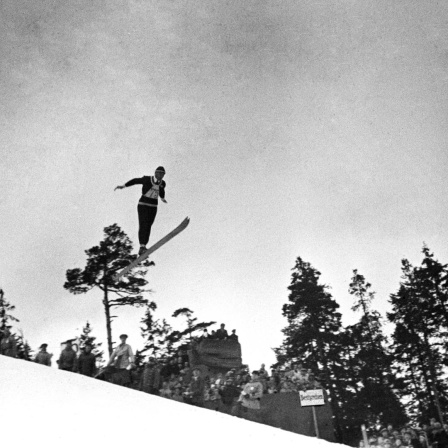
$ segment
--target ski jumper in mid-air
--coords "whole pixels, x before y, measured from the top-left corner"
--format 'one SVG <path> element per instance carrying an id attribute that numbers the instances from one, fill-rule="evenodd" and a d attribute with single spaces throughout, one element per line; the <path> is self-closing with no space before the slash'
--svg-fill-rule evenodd
<path id="1" fill-rule="evenodd" d="M 144 176 L 140 178 L 136 178 L 129 181 L 122 185 L 117 186 L 115 189 L 122 189 L 133 185 L 142 184 L 142 195 L 138 203 L 139 230 L 138 234 L 140 246 L 139 255 L 143 254 L 146 250 L 146 246 L 148 243 L 152 227 L 157 213 L 158 200 L 159 196 L 161 200 L 166 203 L 165 196 L 166 183 L 162 180 L 165 174 L 165 169 L 160 165 L 155 171 L 154 176 Z"/>

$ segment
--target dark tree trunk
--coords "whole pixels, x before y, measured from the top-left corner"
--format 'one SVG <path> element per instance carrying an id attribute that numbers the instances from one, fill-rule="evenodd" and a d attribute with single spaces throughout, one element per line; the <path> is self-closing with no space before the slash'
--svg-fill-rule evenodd
<path id="1" fill-rule="evenodd" d="M 424 338 L 428 360 L 429 367 L 431 379 L 431 386 L 434 396 L 435 405 L 438 413 L 440 423 L 444 424 L 444 419 L 442 410 L 440 402 L 439 393 L 437 389 L 437 374 L 434 363 L 429 342 L 426 332 L 424 332 Z"/>
<path id="2" fill-rule="evenodd" d="M 325 377 L 327 380 L 327 386 L 329 391 L 330 399 L 330 405 L 332 409 L 334 418 L 334 427 L 338 442 L 343 443 L 343 433 L 340 422 L 340 413 L 337 398 L 332 381 L 331 377 L 330 370 L 326 361 L 323 348 L 323 344 L 319 336 L 319 332 L 317 331 L 317 335 L 316 342 L 318 350 L 318 354 L 319 362 L 322 364 Z"/>
<path id="3" fill-rule="evenodd" d="M 108 294 L 107 285 L 104 291 L 104 297 L 103 301 L 105 312 L 106 317 L 107 339 L 108 348 L 109 356 L 111 356 L 113 350 L 112 345 L 112 337 L 111 324 L 110 307 L 108 299 Z"/>

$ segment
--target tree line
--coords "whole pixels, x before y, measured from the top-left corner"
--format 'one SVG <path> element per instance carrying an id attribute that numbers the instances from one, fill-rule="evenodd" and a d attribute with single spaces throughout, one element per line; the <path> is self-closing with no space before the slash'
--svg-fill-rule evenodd
<path id="1" fill-rule="evenodd" d="M 425 245 L 422 250 L 423 260 L 419 266 L 413 266 L 406 258 L 401 261 L 402 276 L 396 292 L 390 294 L 389 301 L 392 310 L 384 317 L 373 307 L 375 293 L 363 275 L 354 269 L 348 290 L 353 299 L 352 310 L 359 314 L 359 320 L 354 324 L 343 327 L 338 304 L 329 291 L 329 287 L 320 281 L 321 273 L 309 263 L 298 257 L 293 268 L 287 303 L 283 305 L 282 312 L 287 321 L 282 344 L 274 350 L 277 361 L 273 367 L 281 367 L 296 362 L 304 362 L 313 370 L 321 372 L 321 380 L 328 395 L 334 417 L 334 425 L 339 441 L 349 443 L 358 439 L 360 425 L 392 424 L 396 428 L 410 420 L 436 418 L 443 423 L 448 404 L 448 385 L 446 375 L 448 360 L 448 265 L 440 263 Z M 85 251 L 87 258 L 85 268 L 67 269 L 64 288 L 74 294 L 84 294 L 94 288 L 101 289 L 107 335 L 107 348 L 110 356 L 113 349 L 112 323 L 115 318 L 114 310 L 123 306 L 143 307 L 145 312 L 139 325 L 145 346 L 135 354 L 137 363 L 142 363 L 146 356 L 171 358 L 202 331 L 217 322 L 199 322 L 191 309 L 185 307 L 175 310 L 172 317 L 185 319 L 183 330 L 174 330 L 167 320 L 155 317 L 157 304 L 149 299 L 151 292 L 145 277 L 153 262 L 146 261 L 127 276 L 116 281 L 113 276 L 136 258 L 131 240 L 116 223 L 104 229 L 104 238 L 99 244 Z M 19 321 L 10 313 L 15 309 L 4 297 L 4 293 L 0 290 L 0 331 L 10 321 Z M 22 335 L 17 338 L 21 358 L 30 359 L 30 347 Z M 393 328 L 391 335 L 386 337 L 383 330 L 384 322 L 389 322 Z M 88 322 L 80 338 L 92 337 Z M 91 340 L 99 355 L 100 348 Z"/>
<path id="2" fill-rule="evenodd" d="M 354 325 L 342 326 L 338 304 L 332 296 L 327 285 L 320 281 L 321 272 L 298 256 L 293 269 L 288 299 L 282 310 L 288 325 L 282 330 L 284 337 L 281 346 L 274 349 L 278 366 L 300 361 L 321 372 L 321 380 L 328 394 L 334 417 L 334 426 L 340 442 L 351 443 L 359 436 L 359 429 L 362 424 L 370 426 L 391 424 L 396 428 L 410 421 L 418 422 L 427 421 L 433 417 L 443 423 L 448 403 L 447 375 L 448 355 L 448 266 L 439 262 L 425 245 L 422 250 L 423 260 L 419 266 L 413 266 L 406 258 L 401 261 L 402 277 L 396 292 L 390 294 L 389 301 L 392 310 L 384 317 L 372 307 L 376 295 L 370 283 L 355 268 L 349 286 L 349 292 L 353 299 L 352 310 L 359 313 L 359 319 Z M 389 338 L 384 335 L 383 324 L 389 322 L 393 330 Z"/>
<path id="3" fill-rule="evenodd" d="M 141 320 L 140 325 L 141 334 L 144 340 L 144 345 L 142 349 L 136 351 L 136 362 L 137 366 L 141 364 L 147 356 L 170 358 L 174 356 L 181 348 L 185 348 L 192 339 L 202 333 L 205 329 L 217 323 L 215 321 L 199 322 L 193 311 L 186 307 L 179 308 L 173 312 L 172 317 L 185 319 L 183 329 L 175 330 L 166 319 L 156 318 L 155 313 L 157 309 L 156 303 L 149 298 L 152 291 L 147 287 L 148 283 L 145 277 L 149 267 L 156 265 L 151 261 L 145 261 L 125 277 L 115 280 L 114 275 L 138 257 L 133 253 L 133 244 L 127 235 L 116 223 L 104 228 L 104 239 L 98 244 L 85 251 L 87 259 L 84 268 L 74 268 L 66 270 L 66 280 L 63 287 L 74 295 L 84 294 L 96 288 L 102 291 L 102 303 L 105 317 L 107 340 L 107 350 L 110 357 L 113 351 L 113 343 L 112 323 L 116 317 L 113 313 L 117 308 L 128 306 L 144 308 L 144 315 Z M 96 338 L 91 335 L 92 329 L 88 321 L 83 329 L 81 334 L 70 340 L 79 342 L 79 349 L 83 349 L 88 341 L 97 357 L 101 362 L 103 355 L 101 344 L 95 343 Z M 0 333 L 10 323 L 20 321 L 10 313 L 16 308 L 5 299 L 4 294 L 0 289 Z M 27 341 L 23 339 L 23 334 L 15 335 L 20 359 L 32 360 L 32 350 Z"/>

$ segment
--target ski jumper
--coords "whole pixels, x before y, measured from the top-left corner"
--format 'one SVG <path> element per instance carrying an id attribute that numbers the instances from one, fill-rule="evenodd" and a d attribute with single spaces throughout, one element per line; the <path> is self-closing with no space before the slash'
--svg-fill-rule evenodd
<path id="1" fill-rule="evenodd" d="M 165 190 L 166 184 L 164 180 L 159 181 L 153 176 L 143 176 L 143 177 L 130 180 L 124 185 L 127 187 L 138 184 L 142 184 L 142 196 L 141 196 L 137 206 L 139 222 L 139 244 L 146 246 L 149 240 L 152 224 L 153 224 L 157 213 L 158 199 L 159 195 L 163 200 L 165 196 Z"/>

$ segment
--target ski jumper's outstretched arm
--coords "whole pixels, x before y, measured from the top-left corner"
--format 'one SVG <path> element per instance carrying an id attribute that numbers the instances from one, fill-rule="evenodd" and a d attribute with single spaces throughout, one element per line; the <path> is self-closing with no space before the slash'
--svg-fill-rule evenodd
<path id="1" fill-rule="evenodd" d="M 114 191 L 118 189 L 123 189 L 130 186 L 139 184 L 143 184 L 144 180 L 143 178 L 136 178 L 129 181 L 122 185 L 117 185 L 119 186 L 115 187 Z"/>
<path id="2" fill-rule="evenodd" d="M 130 186 L 140 184 L 144 185 L 143 184 L 145 183 L 145 179 L 143 177 L 141 178 L 135 178 L 129 181 L 122 185 L 117 185 L 119 186 L 115 187 L 114 191 L 118 189 L 123 189 Z M 161 182 L 161 184 L 159 188 L 159 196 L 162 202 L 167 203 L 165 199 L 165 189 L 164 182 Z"/>

